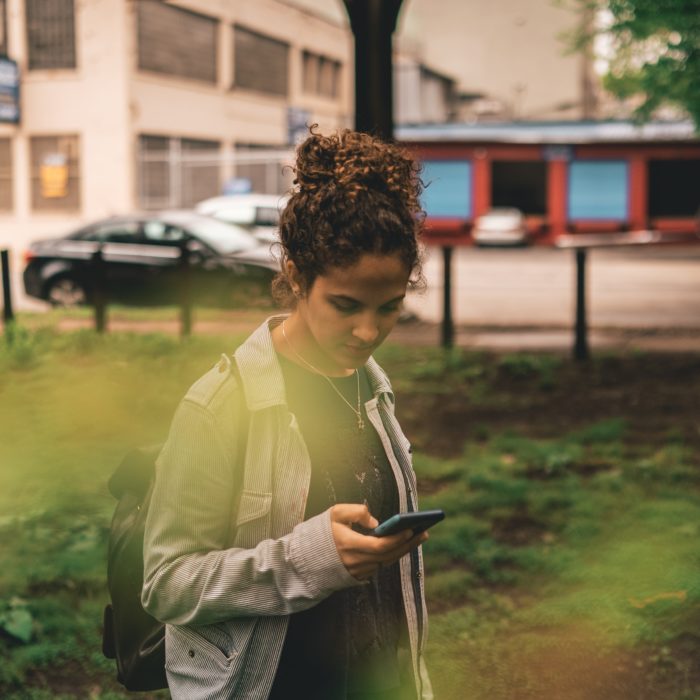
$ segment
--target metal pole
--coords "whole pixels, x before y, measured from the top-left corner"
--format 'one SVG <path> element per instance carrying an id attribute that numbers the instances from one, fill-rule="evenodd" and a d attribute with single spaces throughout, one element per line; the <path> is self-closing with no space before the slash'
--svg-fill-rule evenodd
<path id="1" fill-rule="evenodd" d="M 92 290 L 94 311 L 95 323 L 95 330 L 99 333 L 103 333 L 106 329 L 106 312 L 107 302 L 104 287 L 104 268 L 103 264 L 102 251 L 100 246 L 93 254 L 92 259 Z"/>
<path id="2" fill-rule="evenodd" d="M 449 348 L 453 346 L 454 336 L 454 326 L 452 316 L 452 264 L 451 266 L 453 248 L 449 246 L 442 246 L 444 273 L 443 296 L 443 316 L 441 334 L 441 343 L 443 348 Z"/>
<path id="3" fill-rule="evenodd" d="M 11 292 L 9 256 L 9 251 L 3 248 L 0 252 L 2 274 L 3 296 L 3 318 L 6 325 L 14 320 Z"/>
<path id="4" fill-rule="evenodd" d="M 181 256 L 180 260 L 181 274 L 181 336 L 186 337 L 191 334 L 192 322 L 192 299 L 191 280 L 190 257 L 190 252 L 187 246 L 187 242 L 183 241 L 181 248 Z"/>
<path id="5" fill-rule="evenodd" d="M 393 87 L 392 64 L 392 37 L 403 0 L 344 0 L 355 39 L 355 130 L 372 133 L 386 140 L 393 139 Z"/>
<path id="6" fill-rule="evenodd" d="M 585 287 L 586 277 L 586 255 L 587 251 L 584 249 L 575 249 L 576 261 L 576 310 L 575 333 L 575 341 L 573 353 L 575 360 L 580 361 L 586 360 L 590 357 L 587 333 L 586 306 L 586 291 Z"/>

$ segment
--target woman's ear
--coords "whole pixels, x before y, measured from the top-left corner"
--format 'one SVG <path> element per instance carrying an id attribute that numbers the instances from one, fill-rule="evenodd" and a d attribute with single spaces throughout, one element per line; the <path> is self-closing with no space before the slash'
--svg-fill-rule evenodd
<path id="1" fill-rule="evenodd" d="M 284 264 L 284 268 L 286 276 L 293 294 L 296 299 L 300 299 L 303 292 L 302 277 L 295 263 L 291 260 L 287 259 Z"/>

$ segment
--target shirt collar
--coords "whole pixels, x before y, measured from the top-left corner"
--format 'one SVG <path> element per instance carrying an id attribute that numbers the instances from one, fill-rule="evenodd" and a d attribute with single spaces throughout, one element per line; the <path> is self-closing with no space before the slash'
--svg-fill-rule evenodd
<path id="1" fill-rule="evenodd" d="M 283 375 L 272 340 L 271 331 L 285 320 L 286 315 L 277 315 L 266 319 L 236 351 L 234 355 L 239 368 L 247 405 L 251 411 L 259 410 L 276 405 L 286 404 Z M 393 403 L 393 393 L 388 378 L 376 361 L 371 356 L 365 365 L 372 392 L 377 399 L 381 394 L 387 394 Z"/>

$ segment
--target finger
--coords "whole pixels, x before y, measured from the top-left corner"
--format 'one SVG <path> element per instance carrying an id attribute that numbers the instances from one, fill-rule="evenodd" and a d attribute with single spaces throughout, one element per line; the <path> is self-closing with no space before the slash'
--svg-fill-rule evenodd
<path id="1" fill-rule="evenodd" d="M 411 537 L 407 542 L 404 542 L 393 548 L 385 551 L 380 555 L 380 559 L 383 564 L 395 562 L 413 549 L 414 549 L 429 538 L 427 531 Z"/>
<path id="2" fill-rule="evenodd" d="M 371 529 L 376 527 L 379 523 L 371 514 L 367 506 L 363 504 L 335 504 L 331 510 L 331 519 L 337 522 L 349 525 L 356 523 Z"/>
<path id="3" fill-rule="evenodd" d="M 348 535 L 344 540 L 345 544 L 358 554 L 375 558 L 384 558 L 387 552 L 393 552 L 414 538 L 410 530 L 401 532 L 394 535 L 382 537 L 378 537 L 370 535 L 364 535 L 352 530 L 352 536 Z"/>

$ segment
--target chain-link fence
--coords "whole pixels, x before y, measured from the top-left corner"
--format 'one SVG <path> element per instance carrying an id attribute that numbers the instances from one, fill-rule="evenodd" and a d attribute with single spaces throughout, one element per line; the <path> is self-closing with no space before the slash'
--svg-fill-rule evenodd
<path id="1" fill-rule="evenodd" d="M 137 159 L 138 185 L 138 205 L 145 210 L 173 208 L 189 208 L 204 199 L 225 193 L 231 186 L 252 192 L 267 194 L 282 194 L 291 187 L 293 175 L 290 167 L 293 161 L 293 152 L 289 150 L 262 149 L 247 147 L 226 152 L 222 150 L 219 142 L 154 136 L 140 136 Z"/>

